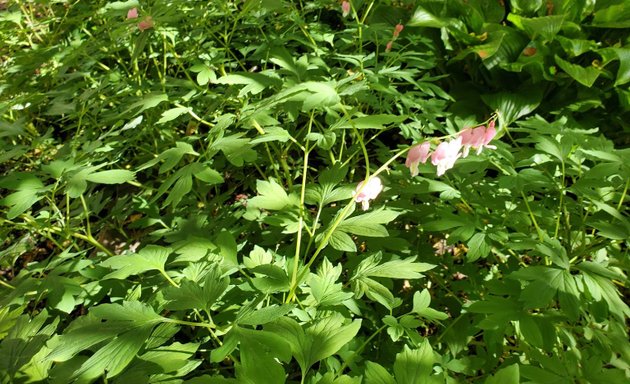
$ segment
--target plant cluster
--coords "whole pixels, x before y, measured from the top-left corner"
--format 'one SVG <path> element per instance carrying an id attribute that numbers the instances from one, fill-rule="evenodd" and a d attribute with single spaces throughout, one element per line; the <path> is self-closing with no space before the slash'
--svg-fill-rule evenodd
<path id="1" fill-rule="evenodd" d="M 11 0 L 0 6 L 0 178 L 0 383 L 48 382 L 326 384 L 521 383 L 627 383 L 630 378 L 628 282 L 630 155 L 628 136 L 630 116 L 630 7 L 625 0 L 329 0 L 127 1 Z"/>

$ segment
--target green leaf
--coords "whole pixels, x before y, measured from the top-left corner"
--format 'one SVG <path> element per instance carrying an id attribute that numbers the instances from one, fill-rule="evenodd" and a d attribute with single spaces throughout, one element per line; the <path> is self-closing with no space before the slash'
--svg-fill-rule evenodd
<path id="1" fill-rule="evenodd" d="M 90 314 L 101 320 L 106 320 L 114 322 L 128 322 L 128 327 L 138 327 L 155 324 L 166 321 L 166 319 L 159 315 L 147 304 L 136 301 L 125 301 L 121 304 L 102 304 L 90 309 Z"/>
<path id="2" fill-rule="evenodd" d="M 435 267 L 435 265 L 426 263 L 416 262 L 416 257 L 412 257 L 404 259 L 396 259 L 380 264 L 382 256 L 380 252 L 363 259 L 357 267 L 352 279 L 363 277 L 361 276 L 381 277 L 399 279 L 417 279 L 423 277 L 422 273 Z"/>
<path id="3" fill-rule="evenodd" d="M 353 128 L 360 129 L 379 129 L 381 130 L 392 124 L 396 124 L 406 120 L 407 116 L 399 116 L 393 115 L 382 114 L 378 115 L 372 115 L 353 118 L 349 120 L 345 118 L 332 126 L 331 129 L 349 129 Z"/>
<path id="4" fill-rule="evenodd" d="M 169 301 L 166 305 L 167 308 L 175 310 L 192 309 L 197 309 L 205 311 L 210 311 L 212 307 L 220 296 L 224 293 L 229 284 L 229 277 L 223 276 L 217 265 L 213 264 L 209 271 L 206 274 L 201 285 L 195 282 L 187 280 L 182 281 L 180 287 L 170 287 L 166 289 L 164 293 L 165 299 Z"/>
<path id="5" fill-rule="evenodd" d="M 144 344 L 150 333 L 152 328 L 148 326 L 144 326 L 124 333 L 114 339 L 101 348 L 85 362 L 73 373 L 72 378 L 78 378 L 81 380 L 92 380 L 104 375 L 109 379 L 119 374 L 135 357 Z"/>
<path id="6" fill-rule="evenodd" d="M 625 2 L 622 1 L 618 4 L 613 4 L 608 7 L 599 9 L 594 15 L 592 23 L 592 26 L 603 28 L 630 28 L 630 9 Z"/>
<path id="7" fill-rule="evenodd" d="M 248 206 L 249 206 L 261 209 L 274 210 L 282 210 L 288 205 L 296 205 L 296 200 L 295 196 L 289 196 L 282 187 L 273 179 L 269 179 L 269 181 L 258 180 L 256 183 L 258 195 L 248 200 Z"/>
<path id="8" fill-rule="evenodd" d="M 280 85 L 281 83 L 280 79 L 269 76 L 265 73 L 240 73 L 228 74 L 216 80 L 216 84 L 245 85 L 239 92 L 239 97 L 243 97 L 249 95 L 255 95 L 263 91 L 264 89 Z"/>
<path id="9" fill-rule="evenodd" d="M 509 14 L 507 19 L 511 22 L 518 28 L 526 32 L 530 38 L 534 39 L 538 35 L 542 36 L 544 41 L 551 41 L 560 30 L 561 30 L 565 17 L 564 15 L 554 15 L 531 18 L 523 17 L 512 13 Z"/>
<path id="10" fill-rule="evenodd" d="M 281 318 L 267 326 L 268 330 L 284 338 L 290 344 L 292 353 L 300 366 L 303 376 L 307 372 L 312 365 L 334 354 L 353 339 L 359 331 L 361 324 L 361 320 L 356 320 L 347 325 L 343 325 L 344 321 L 343 317 L 336 313 L 335 315 L 317 320 L 304 330 L 296 321 L 286 317 Z"/>
<path id="11" fill-rule="evenodd" d="M 346 233 L 338 229 L 336 229 L 331 235 L 329 241 L 329 245 L 333 248 L 340 251 L 349 252 L 356 252 L 357 250 L 356 245 L 352 238 Z"/>
<path id="12" fill-rule="evenodd" d="M 437 17 L 422 7 L 418 6 L 415 11 L 410 20 L 406 24 L 409 26 L 423 27 L 440 28 L 444 27 L 449 25 L 449 20 Z"/>
<path id="13" fill-rule="evenodd" d="M 413 300 L 413 307 L 412 312 L 416 313 L 420 316 L 429 320 L 443 320 L 449 317 L 447 314 L 433 309 L 429 307 L 431 300 L 430 294 L 426 288 L 421 292 L 417 291 L 414 293 Z"/>
<path id="14" fill-rule="evenodd" d="M 603 71 L 593 66 L 585 67 L 575 64 L 570 63 L 566 61 L 555 55 L 555 61 L 561 69 L 565 71 L 568 75 L 578 82 L 588 87 L 592 87 L 595 81 Z"/>
<path id="15" fill-rule="evenodd" d="M 148 245 L 136 254 L 113 256 L 99 264 L 104 267 L 116 270 L 103 277 L 103 279 L 126 279 L 128 276 L 140 274 L 144 272 L 154 270 L 163 271 L 168 257 L 172 253 L 172 249 L 154 245 Z"/>
<path id="16" fill-rule="evenodd" d="M 382 208 L 357 216 L 345 219 L 338 225 L 337 230 L 363 236 L 374 237 L 386 237 L 390 235 L 382 224 L 386 224 L 391 222 L 402 213 L 385 208 Z"/>
<path id="17" fill-rule="evenodd" d="M 135 176 L 134 177 L 134 172 L 127 170 L 108 170 L 106 171 L 102 171 L 89 174 L 85 177 L 85 180 L 96 183 L 105 184 L 122 184 L 133 180 Z"/>
<path id="18" fill-rule="evenodd" d="M 403 351 L 397 354 L 394 366 L 394 371 L 397 383 L 414 384 L 419 384 L 430 383 L 430 377 L 434 362 L 433 351 L 428 341 L 425 338 L 417 349 L 411 349 L 405 344 Z"/>
<path id="19" fill-rule="evenodd" d="M 273 305 L 261 308 L 257 310 L 252 310 L 243 315 L 238 322 L 239 324 L 248 325 L 253 325 L 251 326 L 266 324 L 275 320 L 287 314 L 295 308 L 295 305 L 282 304 L 284 305 Z"/>
<path id="20" fill-rule="evenodd" d="M 161 114 L 161 118 L 158 120 L 156 124 L 163 124 L 167 122 L 171 121 L 184 114 L 186 114 L 192 111 L 192 109 L 188 107 L 177 107 L 165 111 Z"/>
<path id="21" fill-rule="evenodd" d="M 481 258 L 487 257 L 491 250 L 491 246 L 486 240 L 486 234 L 482 233 L 477 233 L 468 241 L 467 248 L 468 246 L 468 251 L 466 255 L 467 262 L 473 262 Z"/>
<path id="22" fill-rule="evenodd" d="M 283 336 L 268 331 L 260 330 L 253 330 L 237 327 L 236 329 L 241 344 L 240 353 L 240 365 L 236 367 L 236 375 L 241 383 L 262 384 L 281 384 L 286 382 L 285 373 L 282 365 L 279 361 L 287 362 L 291 359 L 290 346 Z"/>
<path id="23" fill-rule="evenodd" d="M 493 94 L 482 95 L 482 101 L 498 113 L 499 117 L 499 127 L 507 127 L 521 117 L 531 113 L 538 107 L 542 100 L 543 94 L 543 89 L 539 86 L 526 85 L 521 87 L 515 91 L 511 92 L 501 92 Z"/>
<path id="24" fill-rule="evenodd" d="M 501 369 L 495 374 L 487 378 L 484 384 L 520 384 L 519 365 L 517 364 L 512 364 L 512 365 L 505 367 Z"/>
<path id="25" fill-rule="evenodd" d="M 365 384 L 397 384 L 393 377 L 384 367 L 379 364 L 369 361 L 366 362 L 365 377 Z"/>

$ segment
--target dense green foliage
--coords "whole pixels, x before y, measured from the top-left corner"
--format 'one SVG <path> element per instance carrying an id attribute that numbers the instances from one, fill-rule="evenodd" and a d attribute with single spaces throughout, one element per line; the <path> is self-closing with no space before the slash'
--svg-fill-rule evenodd
<path id="1" fill-rule="evenodd" d="M 0 2 L 0 134 L 0 338 L 0 382 L 228 383 L 396 384 L 425 383 L 627 383 L 630 378 L 628 327 L 629 214 L 630 144 L 630 6 L 626 0 L 464 0 L 338 1 L 334 0 L 122 1 L 13 0 Z M 432 163 L 419 165 L 419 176 L 411 176 L 403 161 L 410 146 L 427 140 L 434 146 L 461 131 L 495 121 L 498 132 L 490 148 L 460 159 L 439 178 Z M 377 173 L 385 188 L 364 212 L 353 197 L 356 185 Z"/>

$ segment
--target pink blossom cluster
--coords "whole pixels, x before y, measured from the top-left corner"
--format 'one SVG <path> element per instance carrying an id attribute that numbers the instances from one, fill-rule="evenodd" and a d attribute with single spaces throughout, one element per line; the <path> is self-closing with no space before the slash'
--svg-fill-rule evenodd
<path id="1" fill-rule="evenodd" d="M 452 168 L 459 157 L 467 157 L 471 148 L 476 150 L 479 155 L 484 148 L 496 149 L 494 145 L 489 145 L 490 141 L 496 136 L 495 122 L 492 120 L 485 126 L 481 126 L 474 128 L 467 128 L 459 132 L 456 138 L 446 141 L 441 141 L 431 154 L 431 144 L 429 140 L 409 148 L 405 164 L 410 170 L 412 176 L 418 175 L 418 167 L 419 163 L 426 163 L 430 158 L 432 163 L 437 169 L 437 176 L 442 176 L 447 170 Z M 373 176 L 364 181 L 360 182 L 353 193 L 354 200 L 358 203 L 362 203 L 362 209 L 366 211 L 369 207 L 370 200 L 374 200 L 381 192 L 384 189 L 381 181 L 377 176 Z"/>
<path id="2" fill-rule="evenodd" d="M 385 52 L 390 52 L 392 48 L 393 42 L 397 39 L 404 28 L 404 26 L 400 23 L 395 26 L 393 33 L 392 39 L 387 43 Z"/>
<path id="3" fill-rule="evenodd" d="M 495 123 L 493 119 L 487 126 L 481 126 L 474 128 L 467 128 L 459 132 L 457 137 L 448 141 L 444 141 L 439 144 L 432 154 L 430 141 L 423 142 L 414 146 L 409 150 L 405 164 L 410 170 L 412 176 L 418 175 L 418 163 L 426 163 L 430 156 L 432 164 L 436 166 L 437 170 L 437 176 L 442 176 L 447 170 L 452 168 L 459 157 L 467 157 L 471 148 L 475 149 L 479 155 L 484 148 L 496 149 L 494 145 L 489 145 L 490 142 L 496 135 Z"/>
<path id="4" fill-rule="evenodd" d="M 137 26 L 140 31 L 144 31 L 153 28 L 154 25 L 153 20 L 151 16 L 145 16 L 144 19 L 139 22 Z M 128 10 L 127 16 L 127 20 L 138 19 L 139 15 L 137 8 L 132 8 Z"/>
<path id="5" fill-rule="evenodd" d="M 349 1 L 345 1 L 345 0 L 342 3 L 341 8 L 342 6 L 342 15 L 344 18 L 348 16 L 350 13 L 351 9 L 351 5 Z"/>

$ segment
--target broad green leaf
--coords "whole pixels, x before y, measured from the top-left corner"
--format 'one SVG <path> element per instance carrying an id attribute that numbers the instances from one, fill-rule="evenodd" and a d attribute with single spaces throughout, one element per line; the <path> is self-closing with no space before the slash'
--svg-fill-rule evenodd
<path id="1" fill-rule="evenodd" d="M 594 15 L 592 23 L 592 26 L 603 28 L 630 28 L 630 9 L 625 2 L 622 1 L 617 4 L 613 4 L 605 8 L 599 9 Z"/>
<path id="2" fill-rule="evenodd" d="M 129 276 L 134 275 L 153 270 L 163 271 L 168 257 L 172 253 L 172 249 L 154 245 L 148 245 L 137 253 L 130 255 L 121 255 L 111 257 L 99 264 L 104 267 L 116 270 L 103 277 L 103 279 L 125 279 Z"/>
<path id="3" fill-rule="evenodd" d="M 290 196 L 285 192 L 284 188 L 277 183 L 273 178 L 268 181 L 258 180 L 256 183 L 258 195 L 248 200 L 248 206 L 249 206 L 261 209 L 274 210 L 279 210 L 283 209 L 288 205 L 294 205 L 296 202 L 295 196 Z"/>
<path id="4" fill-rule="evenodd" d="M 366 362 L 365 377 L 365 384 L 396 384 L 396 382 L 391 374 L 382 366 L 380 364 L 369 361 Z"/>
<path id="5" fill-rule="evenodd" d="M 238 327 L 237 331 L 241 345 L 240 350 L 240 365 L 236 369 L 236 374 L 240 382 L 244 383 L 259 384 L 281 384 L 286 382 L 285 373 L 282 365 L 278 360 L 288 362 L 291 358 L 291 350 L 289 344 L 283 336 L 264 330 L 252 330 Z"/>
<path id="6" fill-rule="evenodd" d="M 239 97 L 243 97 L 249 95 L 255 95 L 263 91 L 264 89 L 280 85 L 281 83 L 280 79 L 270 76 L 266 73 L 240 73 L 228 74 L 217 79 L 216 84 L 245 85 L 239 92 Z"/>
<path id="7" fill-rule="evenodd" d="M 134 172 L 127 170 L 109 170 L 105 171 L 101 171 L 89 174 L 84 178 L 88 181 L 96 183 L 105 184 L 121 184 L 125 183 L 134 179 Z"/>
<path id="8" fill-rule="evenodd" d="M 507 127 L 521 117 L 531 113 L 538 107 L 542 100 L 543 94 L 543 89 L 538 86 L 526 85 L 512 92 L 501 92 L 493 94 L 482 95 L 482 100 L 495 111 L 497 111 L 499 116 L 499 127 Z"/>
<path id="9" fill-rule="evenodd" d="M 430 383 L 430 377 L 434 362 L 433 351 L 427 339 L 425 339 L 417 349 L 411 349 L 405 344 L 403 351 L 397 354 L 394 366 L 394 371 L 397 383 L 419 384 Z"/>
<path id="10" fill-rule="evenodd" d="M 444 27 L 449 24 L 449 20 L 437 17 L 419 5 L 414 12 L 411 18 L 406 25 L 413 26 L 423 27 L 440 28 Z"/>
<path id="11" fill-rule="evenodd" d="M 512 365 L 505 367 L 501 369 L 495 374 L 487 378 L 484 384 L 520 384 L 519 368 L 519 364 L 512 364 Z"/>
<path id="12" fill-rule="evenodd" d="M 342 221 L 338 226 L 336 230 L 363 236 L 374 237 L 387 237 L 389 234 L 386 229 L 382 224 L 386 224 L 391 222 L 402 213 L 385 208 L 381 208 L 361 215 L 348 218 Z"/>
<path id="13" fill-rule="evenodd" d="M 126 301 L 121 304 L 101 304 L 90 309 L 90 314 L 99 319 L 115 322 L 128 322 L 130 327 L 140 327 L 142 326 L 156 324 L 160 322 L 168 321 L 168 319 L 164 318 L 156 313 L 149 305 L 136 301 Z"/>
<path id="14" fill-rule="evenodd" d="M 356 245 L 352 238 L 346 233 L 338 229 L 331 234 L 329 241 L 329 245 L 333 248 L 340 251 L 351 252 L 356 252 L 357 250 Z"/>
<path id="15" fill-rule="evenodd" d="M 555 61 L 561 69 L 565 71 L 568 75 L 578 82 L 588 87 L 592 87 L 595 81 L 603 71 L 593 66 L 585 67 L 565 61 L 556 55 L 554 55 Z"/>
<path id="16" fill-rule="evenodd" d="M 518 28 L 526 32 L 530 38 L 534 39 L 538 35 L 542 36 L 545 41 L 551 41 L 560 30 L 561 30 L 565 17 L 564 15 L 555 15 L 531 18 L 524 17 L 510 13 L 507 19 L 511 22 Z"/>
<path id="17" fill-rule="evenodd" d="M 352 279 L 357 278 L 362 276 L 381 277 L 399 279 L 417 279 L 423 277 L 422 273 L 435 267 L 435 265 L 426 263 L 416 262 L 416 257 L 412 257 L 403 259 L 396 259 L 380 264 L 382 256 L 380 252 L 363 259 L 356 269 Z"/>
<path id="18" fill-rule="evenodd" d="M 261 308 L 261 309 L 251 311 L 242 316 L 238 322 L 239 324 L 248 325 L 253 325 L 251 326 L 266 324 L 275 320 L 287 314 L 296 307 L 293 305 L 289 305 L 285 304 L 283 305 L 273 305 Z"/>
<path id="19" fill-rule="evenodd" d="M 486 238 L 486 234 L 482 233 L 477 233 L 468 241 L 467 248 L 468 246 L 468 251 L 466 255 L 467 262 L 473 262 L 481 258 L 487 257 L 491 250 L 491 245 L 487 242 Z"/>
<path id="20" fill-rule="evenodd" d="M 182 281 L 180 287 L 169 287 L 164 294 L 165 297 L 169 302 L 165 305 L 169 308 L 174 310 L 193 309 L 197 309 L 209 312 L 217 300 L 225 291 L 229 284 L 229 277 L 223 276 L 216 263 L 207 273 L 201 285 L 195 282 L 187 280 Z"/>
<path id="21" fill-rule="evenodd" d="M 123 333 L 108 343 L 97 351 L 74 372 L 72 376 L 83 380 L 92 380 L 104 375 L 108 378 L 116 377 L 135 357 L 144 344 L 151 331 L 151 326 L 144 326 L 139 328 Z"/>
<path id="22" fill-rule="evenodd" d="M 266 142 L 278 141 L 284 143 L 291 139 L 290 133 L 286 130 L 280 127 L 267 127 L 264 129 L 265 133 L 264 134 L 255 138 L 251 140 L 251 144 L 258 144 Z"/>
<path id="23" fill-rule="evenodd" d="M 158 120 L 156 124 L 163 124 L 167 122 L 171 121 L 184 114 L 186 114 L 192 111 L 192 109 L 188 107 L 176 107 L 165 111 L 161 114 L 161 118 Z"/>
<path id="24" fill-rule="evenodd" d="M 285 338 L 290 345 L 292 353 L 300 365 L 303 375 L 307 372 L 313 364 L 326 358 L 334 354 L 355 337 L 359 330 L 361 325 L 361 320 L 356 320 L 345 326 L 343 317 L 336 313 L 335 315 L 317 320 L 304 330 L 295 320 L 285 317 L 281 318 L 267 326 L 268 330 L 275 333 L 280 336 Z"/>

